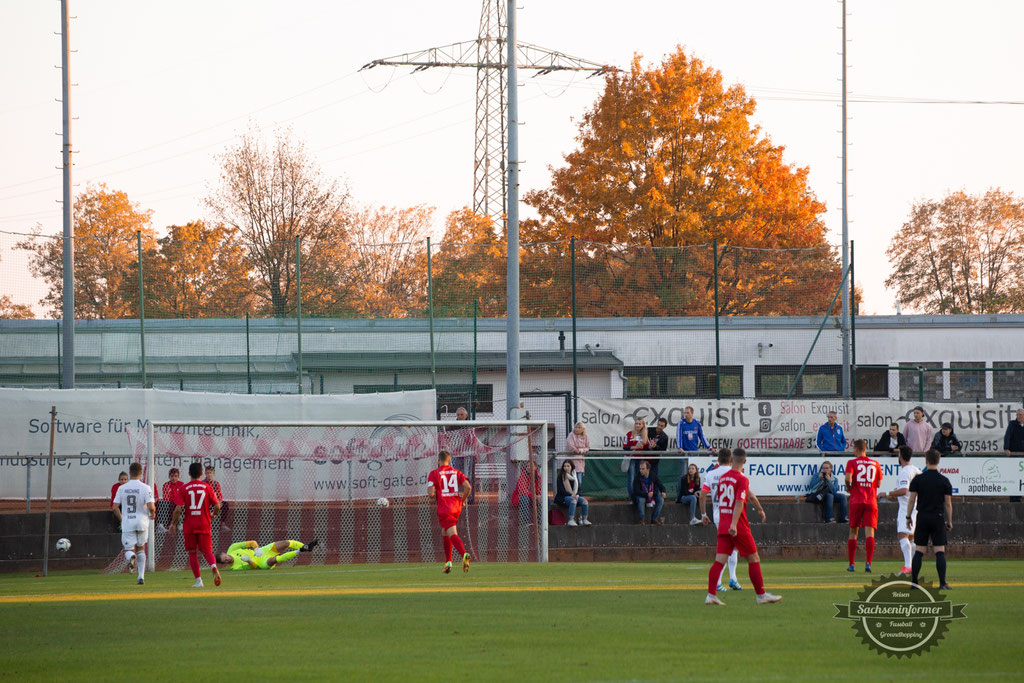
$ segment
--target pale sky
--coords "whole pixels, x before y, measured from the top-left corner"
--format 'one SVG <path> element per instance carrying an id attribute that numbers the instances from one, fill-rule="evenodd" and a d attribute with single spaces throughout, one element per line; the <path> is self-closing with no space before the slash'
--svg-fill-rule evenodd
<path id="1" fill-rule="evenodd" d="M 202 201 L 218 175 L 214 157 L 253 121 L 269 131 L 289 125 L 327 172 L 347 183 L 356 202 L 397 206 L 436 205 L 438 226 L 447 212 L 471 204 L 475 81 L 473 69 L 433 70 L 412 75 L 407 68 L 356 73 L 369 60 L 477 37 L 480 1 L 418 2 L 159 2 L 71 0 L 73 105 L 76 186 L 103 181 L 152 211 L 157 230 L 206 216 Z M 975 194 L 994 186 L 1023 194 L 1024 46 L 1024 3 L 1002 0 L 911 2 L 848 0 L 850 237 L 856 241 L 856 281 L 865 291 L 864 314 L 893 313 L 896 295 L 883 286 L 890 266 L 884 252 L 915 200 L 937 199 L 958 188 Z M 826 204 L 830 243 L 841 241 L 840 3 L 827 0 L 694 1 L 526 0 L 518 13 L 519 39 L 598 62 L 627 67 L 635 52 L 654 62 L 679 45 L 723 72 L 726 82 L 742 84 L 759 102 L 755 119 L 795 166 L 809 166 L 811 188 Z M 60 234 L 60 69 L 60 4 L 55 0 L 0 0 L 0 231 L 28 233 L 38 221 L 45 234 Z M 548 186 L 549 168 L 575 147 L 576 121 L 593 104 L 600 86 L 599 78 L 539 77 L 521 76 L 521 192 Z M 15 238 L 0 234 L 0 293 L 32 305 L 45 289 L 29 284 L 25 254 L 7 251 Z M 878 101 L 895 99 L 1011 101 L 1019 104 L 943 104 Z"/>

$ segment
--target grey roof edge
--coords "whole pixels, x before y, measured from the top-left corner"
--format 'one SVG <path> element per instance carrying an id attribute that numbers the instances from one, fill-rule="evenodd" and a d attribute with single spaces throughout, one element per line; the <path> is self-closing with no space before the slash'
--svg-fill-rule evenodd
<path id="1" fill-rule="evenodd" d="M 1024 314 L 940 315 L 907 315 L 857 316 L 856 326 L 863 329 L 950 328 L 1024 328 Z M 303 334 L 343 332 L 348 333 L 385 333 L 390 332 L 429 333 L 428 318 L 378 319 L 303 318 L 302 322 Z M 714 318 L 709 316 L 688 317 L 647 317 L 577 318 L 577 331 L 609 331 L 714 329 Z M 245 319 L 154 319 L 144 322 L 147 333 L 187 331 L 197 333 L 245 332 Z M 721 329 L 816 329 L 821 322 L 821 316 L 728 316 L 719 319 Z M 76 331 L 80 333 L 116 332 L 139 333 L 139 320 L 84 320 L 76 323 Z M 56 320 L 5 320 L 0 320 L 0 333 L 21 333 L 56 334 Z M 520 318 L 520 328 L 522 332 L 571 331 L 572 318 Z M 250 330 L 257 333 L 295 333 L 296 321 L 291 318 L 249 319 Z M 470 318 L 435 318 L 434 323 L 435 335 L 458 333 L 472 334 L 474 320 Z M 481 318 L 476 321 L 478 332 L 505 332 L 505 318 Z M 828 326 L 839 326 L 839 318 L 831 315 Z"/>

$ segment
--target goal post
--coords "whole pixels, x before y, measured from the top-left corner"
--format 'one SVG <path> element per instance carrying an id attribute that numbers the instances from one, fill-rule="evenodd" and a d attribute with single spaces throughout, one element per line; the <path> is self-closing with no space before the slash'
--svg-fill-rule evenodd
<path id="1" fill-rule="evenodd" d="M 452 465 L 464 472 L 474 489 L 458 521 L 458 531 L 474 561 L 547 561 L 548 509 L 548 449 L 545 420 L 421 421 L 417 420 L 309 422 L 295 421 L 191 421 L 152 420 L 143 433 L 129 434 L 133 459 L 145 464 L 145 479 L 159 492 L 171 466 L 179 469 L 182 481 L 188 481 L 188 468 L 192 461 L 214 466 L 227 505 L 213 525 L 214 552 L 223 552 L 231 543 L 253 539 L 262 545 L 282 539 L 319 540 L 321 545 L 312 553 L 302 553 L 293 561 L 299 564 L 332 564 L 390 562 L 440 562 L 443 554 L 435 503 L 427 497 L 426 475 L 437 466 L 437 452 L 447 449 L 452 455 Z M 169 529 L 170 505 L 161 499 L 156 524 L 151 525 L 147 563 L 152 570 L 186 568 L 187 564 L 180 530 Z M 107 569 L 118 572 L 124 565 L 123 553 Z"/>

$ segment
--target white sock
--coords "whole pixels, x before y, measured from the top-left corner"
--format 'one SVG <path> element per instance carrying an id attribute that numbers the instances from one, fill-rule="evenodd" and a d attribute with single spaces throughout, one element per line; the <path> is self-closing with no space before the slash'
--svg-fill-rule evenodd
<path id="1" fill-rule="evenodd" d="M 134 551 L 126 551 L 125 553 L 125 557 L 128 562 L 131 562 L 132 558 L 136 555 Z"/>
<path id="2" fill-rule="evenodd" d="M 138 559 L 137 567 L 138 573 L 138 578 L 144 579 L 146 564 L 146 554 L 144 550 L 137 553 Z"/>
<path id="3" fill-rule="evenodd" d="M 912 563 L 914 551 L 914 547 L 910 539 L 901 536 L 900 540 L 900 544 L 904 557 L 904 567 L 910 567 Z"/>
<path id="4" fill-rule="evenodd" d="M 727 560 L 727 564 L 731 581 L 738 581 L 737 578 L 736 572 L 738 561 L 738 550 L 734 550 Z"/>

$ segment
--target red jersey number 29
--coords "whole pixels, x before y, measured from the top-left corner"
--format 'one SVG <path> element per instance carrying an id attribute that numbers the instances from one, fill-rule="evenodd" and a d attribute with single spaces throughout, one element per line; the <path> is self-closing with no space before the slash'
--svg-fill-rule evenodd
<path id="1" fill-rule="evenodd" d="M 733 484 L 722 484 L 719 488 L 719 499 L 720 509 L 727 510 L 731 512 L 734 506 L 735 500 L 735 490 Z"/>
<path id="2" fill-rule="evenodd" d="M 439 476 L 442 486 L 442 496 L 449 496 L 457 494 L 458 490 L 457 483 L 457 474 L 453 472 L 449 474 L 442 474 Z"/>

